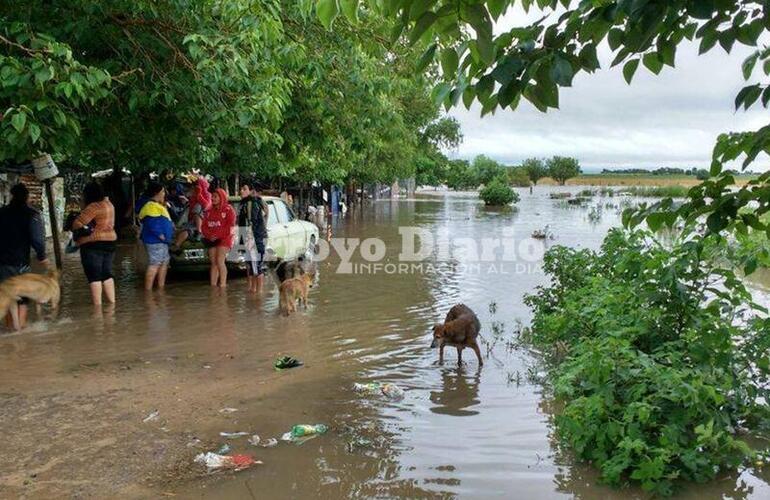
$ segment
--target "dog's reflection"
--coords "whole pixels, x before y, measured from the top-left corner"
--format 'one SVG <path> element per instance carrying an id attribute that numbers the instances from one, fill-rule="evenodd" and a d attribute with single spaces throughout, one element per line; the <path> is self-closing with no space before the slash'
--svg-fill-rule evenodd
<path id="1" fill-rule="evenodd" d="M 430 409 L 434 413 L 455 416 L 468 416 L 477 415 L 479 412 L 470 408 L 480 404 L 479 389 L 481 367 L 471 373 L 462 367 L 441 369 L 442 391 L 431 391 L 430 399 L 434 406 Z"/>

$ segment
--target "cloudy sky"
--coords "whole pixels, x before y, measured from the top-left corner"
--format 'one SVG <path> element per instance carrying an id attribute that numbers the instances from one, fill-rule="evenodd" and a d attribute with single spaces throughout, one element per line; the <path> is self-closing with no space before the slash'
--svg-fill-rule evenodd
<path id="1" fill-rule="evenodd" d="M 622 75 L 622 65 L 609 69 L 610 55 L 608 47 L 599 51 L 603 69 L 593 74 L 579 73 L 571 88 L 561 89 L 559 109 L 542 114 L 523 99 L 516 111 L 497 110 L 496 114 L 480 118 L 480 108 L 476 104 L 468 111 L 461 105 L 449 113 L 461 122 L 464 142 L 449 156 L 470 159 L 479 154 L 485 154 L 507 164 L 515 164 L 526 158 L 559 155 L 578 157 L 584 170 L 637 167 L 641 168 L 709 166 L 712 147 L 721 132 L 757 129 L 768 122 L 768 112 L 759 108 L 749 112 L 733 112 L 734 95 L 744 86 L 740 68 L 742 61 L 752 50 L 737 43 L 730 56 L 718 47 L 702 57 L 697 55 L 697 44 L 681 44 L 677 51 L 676 68 L 667 67 L 656 77 L 640 65 L 631 86 L 627 85 Z M 496 28 L 498 32 L 526 21 L 521 13 L 513 12 L 501 19 Z M 770 161 L 765 157 L 754 163 L 753 170 L 767 170 Z"/>

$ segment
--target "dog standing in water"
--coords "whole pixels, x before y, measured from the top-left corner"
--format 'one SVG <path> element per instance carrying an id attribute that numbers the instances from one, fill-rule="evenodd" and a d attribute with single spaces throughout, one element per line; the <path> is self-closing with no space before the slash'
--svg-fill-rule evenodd
<path id="1" fill-rule="evenodd" d="M 288 316 L 291 312 L 295 312 L 297 308 L 296 304 L 298 299 L 306 309 L 307 307 L 307 297 L 309 288 L 313 280 L 313 276 L 309 273 L 305 273 L 295 278 L 287 279 L 281 283 L 280 287 L 279 304 L 279 308 L 284 315 Z"/>
<path id="2" fill-rule="evenodd" d="M 479 366 L 483 365 L 479 347 L 477 343 L 477 339 L 481 326 L 476 314 L 468 307 L 463 304 L 457 304 L 451 308 L 447 315 L 443 324 L 436 324 L 433 328 L 433 341 L 430 348 L 439 347 L 439 362 L 443 365 L 443 349 L 447 345 L 456 347 L 458 355 L 458 365 L 462 364 L 462 350 L 466 347 L 472 348 L 478 359 Z"/>
<path id="3" fill-rule="evenodd" d="M 5 317 L 10 310 L 14 329 L 18 331 L 20 327 L 17 308 L 11 306 L 22 297 L 36 301 L 37 315 L 41 315 L 41 304 L 48 303 L 52 306 L 54 313 L 59 309 L 60 297 L 59 272 L 53 268 L 45 275 L 33 273 L 27 273 L 11 277 L 0 283 L 0 317 Z"/>

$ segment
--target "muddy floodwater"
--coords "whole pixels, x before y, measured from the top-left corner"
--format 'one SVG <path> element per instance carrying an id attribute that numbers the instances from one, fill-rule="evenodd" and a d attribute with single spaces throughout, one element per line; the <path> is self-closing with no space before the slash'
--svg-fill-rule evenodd
<path id="1" fill-rule="evenodd" d="M 142 498 L 344 498 L 352 497 L 579 498 L 647 498 L 640 490 L 614 490 L 600 486 L 592 468 L 574 463 L 554 445 L 551 422 L 554 403 L 542 394 L 536 361 L 514 343 L 515 331 L 530 320 L 522 295 L 547 282 L 536 256 L 553 243 L 596 249 L 626 203 L 639 201 L 622 198 L 595 198 L 578 208 L 548 197 L 556 188 L 542 187 L 532 195 L 522 189 L 517 212 L 486 211 L 473 194 L 422 193 L 412 200 L 378 201 L 333 222 L 334 237 L 383 239 L 387 248 L 381 267 L 374 267 L 356 250 L 351 259 L 353 272 L 339 272 L 340 256 L 333 255 L 322 263 L 306 309 L 286 319 L 278 314 L 278 293 L 271 280 L 262 295 L 248 295 L 243 277 L 234 277 L 225 291 L 210 290 L 204 277 L 172 278 L 166 292 L 146 294 L 141 290 L 142 250 L 134 244 L 121 245 L 117 258 L 118 306 L 95 309 L 88 303 L 87 287 L 76 255 L 66 257 L 62 312 L 56 320 L 35 321 L 23 334 L 0 333 L 0 498 L 103 497 Z M 407 271 L 397 267 L 402 242 L 398 226 L 422 228 L 440 241 L 447 238 L 511 238 L 514 258 L 493 258 L 493 264 L 470 265 L 461 253 L 441 257 L 435 252 Z M 482 322 L 482 369 L 469 349 L 458 369 L 455 352 L 447 348 L 445 365 L 438 366 L 438 353 L 430 348 L 431 326 L 459 301 L 474 309 Z M 770 498 L 770 474 L 764 469 L 747 469 L 705 485 L 688 487 L 680 494 L 686 498 Z M 244 471 L 208 474 L 192 460 L 197 453 L 218 450 L 224 444 L 264 462 Z M 219 432 L 245 432 L 275 439 L 298 423 L 325 423 L 330 432 L 300 445 L 283 443 L 271 448 L 253 447 L 245 437 L 226 439 Z M 394 382 L 406 392 L 400 402 L 353 392 L 354 382 Z M 273 370 L 273 361 L 281 354 L 301 358 L 305 366 L 283 371 Z M 552 241 L 528 240 L 531 232 L 548 224 L 555 237 Z M 768 275 L 755 282 L 758 298 L 768 304 Z"/>

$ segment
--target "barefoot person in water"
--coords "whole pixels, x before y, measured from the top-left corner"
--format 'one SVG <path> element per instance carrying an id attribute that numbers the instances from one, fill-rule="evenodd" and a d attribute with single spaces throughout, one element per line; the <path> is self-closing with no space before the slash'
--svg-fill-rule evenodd
<path id="1" fill-rule="evenodd" d="M 211 265 L 210 270 L 210 283 L 212 287 L 225 287 L 227 282 L 226 257 L 233 245 L 233 229 L 236 219 L 235 210 L 230 206 L 226 192 L 219 187 L 212 195 L 211 202 L 211 208 L 203 214 L 202 229 L 203 243 L 207 247 Z"/>

